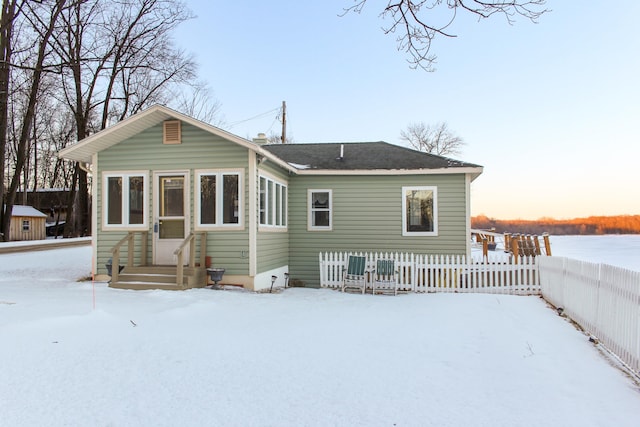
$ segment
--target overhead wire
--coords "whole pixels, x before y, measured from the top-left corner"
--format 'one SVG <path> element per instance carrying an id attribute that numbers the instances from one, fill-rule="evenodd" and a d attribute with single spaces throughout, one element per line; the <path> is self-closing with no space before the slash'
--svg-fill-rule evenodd
<path id="1" fill-rule="evenodd" d="M 228 125 L 228 128 L 231 128 L 239 124 L 249 121 L 264 117 L 265 116 L 274 112 L 281 110 L 281 107 L 278 107 L 268 111 L 249 118 L 243 120 L 237 121 Z"/>
<path id="2" fill-rule="evenodd" d="M 276 116 L 267 130 L 267 133 L 270 132 L 276 122 L 276 121 L 280 121 L 278 116 Z"/>

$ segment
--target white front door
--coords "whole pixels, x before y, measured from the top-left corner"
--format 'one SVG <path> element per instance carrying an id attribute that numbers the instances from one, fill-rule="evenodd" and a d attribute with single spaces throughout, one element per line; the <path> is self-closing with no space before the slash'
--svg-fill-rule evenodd
<path id="1" fill-rule="evenodd" d="M 155 265 L 177 265 L 177 257 L 174 253 L 189 233 L 189 172 L 155 172 L 154 177 L 154 261 Z M 184 263 L 188 263 L 188 245 L 184 253 Z"/>

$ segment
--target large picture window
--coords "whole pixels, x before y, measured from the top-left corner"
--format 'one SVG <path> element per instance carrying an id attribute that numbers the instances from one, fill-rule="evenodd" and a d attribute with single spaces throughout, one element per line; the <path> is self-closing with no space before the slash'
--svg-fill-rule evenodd
<path id="1" fill-rule="evenodd" d="M 332 190 L 322 189 L 310 189 L 308 192 L 308 229 L 314 231 L 332 230 Z"/>
<path id="2" fill-rule="evenodd" d="M 288 197 L 286 185 L 267 176 L 259 175 L 259 222 L 261 226 L 280 228 L 286 228 L 287 224 L 287 197 Z"/>
<path id="3" fill-rule="evenodd" d="M 103 226 L 106 228 L 130 228 L 141 229 L 147 227 L 147 209 L 148 203 L 147 172 L 129 172 L 125 173 L 103 173 Z"/>
<path id="4" fill-rule="evenodd" d="M 242 218 L 241 171 L 196 171 L 197 192 L 196 199 L 196 221 L 199 228 L 224 227 L 242 227 Z"/>
<path id="5" fill-rule="evenodd" d="M 402 194 L 403 222 L 403 236 L 414 235 L 437 236 L 437 188 L 429 186 L 421 186 L 419 187 L 402 187 Z"/>

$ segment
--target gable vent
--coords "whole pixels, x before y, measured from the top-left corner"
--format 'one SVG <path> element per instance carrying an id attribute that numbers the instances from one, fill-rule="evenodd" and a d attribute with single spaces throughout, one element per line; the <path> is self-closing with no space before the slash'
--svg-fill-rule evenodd
<path id="1" fill-rule="evenodd" d="M 163 144 L 181 144 L 181 122 L 178 120 L 169 120 L 163 122 Z"/>

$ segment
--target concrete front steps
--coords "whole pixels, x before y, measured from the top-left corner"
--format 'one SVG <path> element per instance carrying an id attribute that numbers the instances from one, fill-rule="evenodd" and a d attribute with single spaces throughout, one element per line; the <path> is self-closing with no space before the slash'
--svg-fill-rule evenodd
<path id="1" fill-rule="evenodd" d="M 207 285 L 207 275 L 206 268 L 202 267 L 184 267 L 183 272 L 183 286 L 177 285 L 177 267 L 173 266 L 138 266 L 136 267 L 125 267 L 118 276 L 117 281 L 112 280 L 109 284 L 109 287 L 121 289 L 144 290 L 158 289 L 171 290 L 181 290 L 195 288 L 201 288 Z"/>

